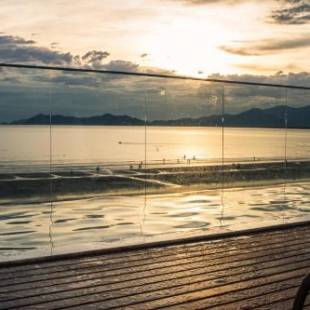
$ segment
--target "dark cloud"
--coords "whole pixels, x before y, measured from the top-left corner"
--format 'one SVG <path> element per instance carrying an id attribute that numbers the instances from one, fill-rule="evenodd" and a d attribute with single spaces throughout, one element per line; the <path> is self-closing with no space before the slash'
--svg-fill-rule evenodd
<path id="1" fill-rule="evenodd" d="M 103 66 L 104 69 L 112 71 L 119 71 L 134 72 L 138 72 L 139 70 L 139 65 L 135 63 L 129 61 L 119 60 L 113 60 Z"/>
<path id="2" fill-rule="evenodd" d="M 94 75 L 86 74 L 75 74 L 64 72 L 60 74 L 55 74 L 54 76 L 38 75 L 35 76 L 31 79 L 34 81 L 41 82 L 43 81 L 54 85 L 61 84 L 65 85 L 66 86 L 75 86 L 87 88 L 95 88 L 99 86 L 100 84 L 100 77 Z"/>
<path id="3" fill-rule="evenodd" d="M 282 24 L 293 25 L 297 25 L 306 24 L 310 22 L 310 4 L 308 0 L 286 0 L 281 2 L 281 8 L 274 10 L 270 16 L 270 20 L 275 23 Z"/>
<path id="4" fill-rule="evenodd" d="M 58 42 L 52 42 L 50 45 L 51 48 L 41 47 L 37 46 L 35 41 L 31 40 L 26 40 L 20 37 L 15 36 L 3 35 L 0 34 L 0 62 L 9 63 L 24 63 L 52 65 L 75 66 L 83 67 L 87 68 L 100 69 L 104 68 L 103 60 L 107 58 L 111 54 L 106 51 L 93 50 L 86 53 L 81 57 L 78 55 L 74 55 L 69 52 L 65 53 L 56 50 Z"/>
<path id="5" fill-rule="evenodd" d="M 274 87 L 256 86 L 236 84 L 224 86 L 225 100 L 225 111 L 228 113 L 238 113 L 251 108 L 268 108 L 277 105 L 282 105 L 286 104 L 285 91 L 283 88 Z M 272 75 L 233 74 L 229 75 L 225 75 L 215 74 L 209 77 L 211 78 L 224 79 L 235 81 L 253 82 L 270 84 L 289 85 L 310 86 L 310 72 L 291 73 L 285 74 L 280 71 Z M 310 91 L 292 90 L 287 90 L 288 98 L 287 105 L 294 106 L 302 106 L 310 104 Z M 216 88 L 216 84 L 211 84 L 210 86 L 206 85 L 202 87 Z"/>
<path id="6" fill-rule="evenodd" d="M 269 22 L 280 24 L 293 24 L 295 25 L 306 24 L 310 22 L 310 5 L 309 0 L 276 0 L 280 3 L 280 7 L 272 11 L 268 19 Z M 203 5 L 216 4 L 235 5 L 241 3 L 245 3 L 250 2 L 245 0 L 169 0 L 174 1 L 182 2 L 189 5 Z M 267 0 L 264 1 L 268 2 Z"/>
<path id="7" fill-rule="evenodd" d="M 24 45 L 35 44 L 36 42 L 32 40 L 26 40 L 22 38 L 15 36 L 1 35 L 0 38 L 0 45 L 10 45 L 8 46 L 17 45 Z"/>
<path id="8" fill-rule="evenodd" d="M 73 60 L 73 57 L 71 53 L 67 53 L 53 52 L 48 49 L 35 47 L 34 48 L 20 47 L 13 49 L 5 47 L 0 47 L 0 58 L 1 62 L 6 62 L 10 63 L 19 62 L 19 63 L 24 62 L 38 63 L 58 65 L 65 65 L 72 64 Z"/>
<path id="9" fill-rule="evenodd" d="M 103 66 L 102 61 L 111 55 L 106 51 L 101 51 L 93 50 L 86 53 L 81 57 L 82 61 L 86 63 L 86 65 L 93 67 L 91 68 L 96 68 L 98 69 L 102 67 Z"/>
<path id="10" fill-rule="evenodd" d="M 1 73 L 0 94 L 0 121 L 5 121 L 28 117 L 38 113 L 46 113 L 50 107 L 47 99 L 50 92 L 53 109 L 53 113 L 71 115 L 97 115 L 105 113 L 124 114 L 142 118 L 146 100 L 148 105 L 148 114 L 150 119 L 167 119 L 183 117 L 197 117 L 220 113 L 221 94 L 224 90 L 225 96 L 225 112 L 230 113 L 238 113 L 250 108 L 263 108 L 285 103 L 284 90 L 276 87 L 263 87 L 243 85 L 226 85 L 215 83 L 169 79 L 102 74 L 53 72 L 37 70 L 24 70 L 15 76 L 9 74 L 12 70 L 6 69 Z M 286 74 L 279 72 L 270 76 L 245 74 L 239 75 L 221 75 L 217 74 L 210 76 L 210 78 L 267 83 L 302 85 L 310 85 L 310 73 Z M 289 91 L 289 105 L 310 105 L 310 92 L 306 93 L 301 91 L 293 93 Z M 141 71 L 146 68 L 135 67 Z M 127 67 L 131 65 L 127 63 Z"/>
<path id="11" fill-rule="evenodd" d="M 233 45 L 229 46 L 227 45 L 218 47 L 228 53 L 244 56 L 257 56 L 275 53 L 276 52 L 288 50 L 301 48 L 310 47 L 310 35 L 305 35 L 299 38 L 287 39 L 269 39 L 262 41 L 248 41 L 244 44 L 240 46 Z"/>
<path id="12" fill-rule="evenodd" d="M 74 57 L 71 53 L 62 53 L 57 51 L 53 51 L 47 48 L 35 46 L 36 41 L 30 40 L 26 40 L 20 37 L 4 35 L 0 35 L 0 61 L 2 62 L 15 63 L 13 62 L 24 63 L 36 63 L 58 65 L 69 65 L 73 63 Z"/>

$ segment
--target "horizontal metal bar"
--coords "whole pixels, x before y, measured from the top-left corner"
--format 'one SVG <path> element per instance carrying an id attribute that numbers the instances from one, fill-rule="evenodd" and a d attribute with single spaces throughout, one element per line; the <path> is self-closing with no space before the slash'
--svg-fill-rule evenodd
<path id="1" fill-rule="evenodd" d="M 257 86 L 272 87 L 289 89 L 310 90 L 310 87 L 304 86 L 285 85 L 281 84 L 265 83 L 253 82 L 230 80 L 221 79 L 203 78 L 193 77 L 181 75 L 158 74 L 154 73 L 132 72 L 124 71 L 104 70 L 88 69 L 84 68 L 62 67 L 57 67 L 38 65 L 14 64 L 4 63 L 0 63 L 0 67 L 32 69 L 41 70 L 61 71 L 70 72 L 90 73 L 103 74 L 124 75 L 131 76 L 150 77 L 157 78 L 174 79 L 185 80 L 200 81 L 218 83 L 227 84 L 246 85 Z"/>

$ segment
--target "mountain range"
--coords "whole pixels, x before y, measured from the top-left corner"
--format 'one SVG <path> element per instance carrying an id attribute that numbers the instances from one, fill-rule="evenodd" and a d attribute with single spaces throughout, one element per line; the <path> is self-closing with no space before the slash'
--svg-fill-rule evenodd
<path id="1" fill-rule="evenodd" d="M 285 117 L 287 120 L 287 128 L 310 128 L 310 106 L 295 108 L 288 106 L 277 106 L 266 109 L 253 108 L 237 114 L 223 114 L 224 125 L 228 127 L 249 127 L 272 128 L 283 128 L 285 125 Z M 52 115 L 52 125 L 126 125 L 134 126 L 145 125 L 144 121 L 140 119 L 126 115 L 103 114 L 102 115 L 87 117 L 81 117 L 58 115 Z M 196 118 L 183 118 L 167 120 L 155 120 L 146 122 L 148 125 L 157 126 L 221 126 L 222 122 L 222 116 L 218 115 L 212 115 Z M 38 114 L 30 118 L 13 121 L 6 124 L 17 125 L 50 125 L 50 115 L 42 114 Z"/>

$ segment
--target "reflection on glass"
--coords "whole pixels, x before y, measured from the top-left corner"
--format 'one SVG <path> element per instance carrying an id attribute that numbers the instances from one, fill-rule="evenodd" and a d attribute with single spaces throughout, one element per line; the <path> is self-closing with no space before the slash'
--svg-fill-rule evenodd
<path id="1" fill-rule="evenodd" d="M 0 243 L 0 255 L 3 259 L 14 258 L 40 248 L 43 254 L 50 254 L 51 241 L 49 230 L 49 214 L 52 176 L 50 172 L 50 102 L 48 85 L 44 84 L 31 83 L 28 78 L 36 76 L 36 72 L 32 70 L 3 69 L 1 73 L 0 96 L 0 139 L 1 143 L 0 150 L 0 232 L 1 236 Z M 46 126 L 39 125 L 43 120 Z"/>
<path id="2" fill-rule="evenodd" d="M 307 195 L 299 195 L 309 189 L 308 183 L 310 174 L 309 156 L 310 154 L 310 131 L 309 114 L 310 110 L 309 106 L 310 100 L 310 93 L 303 90 L 291 89 L 287 89 L 286 94 L 287 107 L 286 110 L 287 128 L 286 147 L 286 159 L 287 157 L 286 168 L 287 171 L 286 176 L 287 184 L 285 201 L 288 211 L 285 218 L 289 219 L 295 217 L 303 218 L 310 213 L 309 204 L 309 200 Z"/>
<path id="3" fill-rule="evenodd" d="M 128 242 L 144 242 L 156 237 L 163 239 L 198 233 L 207 233 L 227 229 L 239 229 L 247 225 L 251 227 L 269 223 L 282 223 L 297 217 L 304 219 L 309 212 L 309 127 L 309 92 L 282 88 L 216 83 L 175 79 L 85 73 L 53 72 L 46 70 L 5 70 L 0 88 L 0 170 L 0 232 L 2 236 L 0 243 L 0 260 L 75 251 L 114 246 Z"/>
<path id="4" fill-rule="evenodd" d="M 144 171 L 146 167 L 145 155 L 146 143 L 146 135 L 145 126 L 147 119 L 143 89 L 139 88 L 138 84 L 142 82 L 140 78 L 119 76 L 99 76 L 85 75 L 78 76 L 74 74 L 74 83 L 70 82 L 56 86 L 54 92 L 62 92 L 62 96 L 54 96 L 52 103 L 53 109 L 52 123 L 53 133 L 53 172 L 56 177 L 53 184 L 54 216 L 55 220 L 53 226 L 55 245 L 60 249 L 68 244 L 68 240 L 78 240 L 82 244 L 86 244 L 90 240 L 94 243 L 103 244 L 127 238 L 139 237 L 142 233 L 140 221 L 141 211 L 145 204 L 145 182 Z M 63 216 L 67 211 L 71 213 L 72 209 L 76 210 L 69 217 Z M 85 86 L 83 81 L 86 77 L 92 82 Z M 77 83 L 76 79 L 82 79 L 82 84 Z"/>
<path id="5" fill-rule="evenodd" d="M 148 97 L 151 103 L 148 108 L 147 148 L 148 168 L 149 181 L 155 182 L 160 186 L 155 190 L 150 188 L 150 182 L 147 183 L 148 192 L 147 199 L 147 212 L 146 231 L 150 234 L 189 231 L 196 228 L 208 229 L 212 221 L 212 217 L 217 217 L 221 209 L 219 192 L 215 190 L 221 187 L 221 138 L 222 134 L 221 123 L 220 86 L 208 83 L 164 79 L 156 82 L 156 86 L 148 90 Z M 211 198 L 214 206 L 209 207 L 208 202 Z M 161 112 L 157 111 L 159 106 Z M 179 201 L 183 201 L 180 205 Z"/>
<path id="6" fill-rule="evenodd" d="M 225 137 L 224 151 L 225 155 L 224 191 L 225 213 L 223 218 L 226 225 L 232 225 L 237 221 L 241 223 L 249 223 L 257 221 L 257 217 L 263 217 L 264 221 L 282 219 L 283 215 L 283 195 L 276 194 L 267 198 L 259 194 L 259 192 L 266 193 L 275 185 L 280 186 L 282 194 L 285 187 L 285 143 L 286 139 L 285 118 L 285 96 L 282 88 L 235 84 L 237 85 L 225 86 L 225 111 L 224 115 Z M 247 196 L 250 187 L 259 187 L 258 192 L 251 197 Z M 231 188 L 235 188 L 235 198 L 231 199 Z M 243 200 L 243 196 L 247 197 L 247 200 Z"/>

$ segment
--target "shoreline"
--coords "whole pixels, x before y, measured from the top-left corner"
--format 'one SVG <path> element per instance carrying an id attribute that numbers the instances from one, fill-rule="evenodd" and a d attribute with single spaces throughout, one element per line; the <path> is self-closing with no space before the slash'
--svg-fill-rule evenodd
<path id="1" fill-rule="evenodd" d="M 8 174 L 2 173 L 0 179 L 0 205 L 9 205 L 21 202 L 25 204 L 40 203 L 47 203 L 60 201 L 92 198 L 104 195 L 128 195 L 163 194 L 185 192 L 189 190 L 214 190 L 241 187 L 248 187 L 305 182 L 310 181 L 310 161 L 289 161 L 291 162 L 250 163 L 219 165 L 209 166 L 166 167 L 125 170 L 116 170 L 109 174 L 99 173 L 90 173 L 82 171 L 65 171 L 49 173 L 44 172 L 22 173 Z"/>

